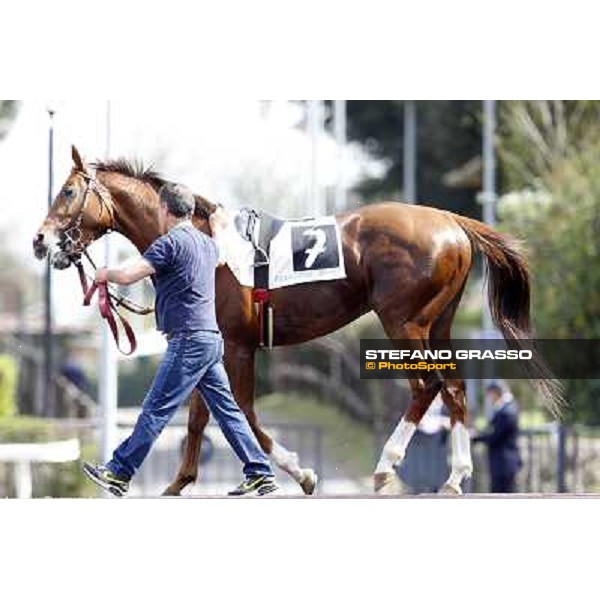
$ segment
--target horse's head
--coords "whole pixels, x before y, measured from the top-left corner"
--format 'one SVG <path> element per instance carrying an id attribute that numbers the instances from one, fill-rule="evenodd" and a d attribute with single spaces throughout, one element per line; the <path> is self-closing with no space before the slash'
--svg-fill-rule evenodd
<path id="1" fill-rule="evenodd" d="M 75 146 L 72 147 L 73 168 L 51 206 L 49 211 L 33 240 L 33 247 L 36 258 L 42 259 L 49 255 L 52 264 L 55 268 L 64 269 L 77 260 L 88 245 L 112 228 L 114 224 L 113 204 L 108 190 L 97 181 L 90 168 L 82 159 Z"/>

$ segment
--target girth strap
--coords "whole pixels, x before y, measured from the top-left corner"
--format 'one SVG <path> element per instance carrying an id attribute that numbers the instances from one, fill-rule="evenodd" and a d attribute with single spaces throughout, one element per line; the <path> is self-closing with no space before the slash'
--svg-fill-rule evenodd
<path id="1" fill-rule="evenodd" d="M 258 319 L 259 347 L 271 349 L 273 347 L 274 309 L 271 303 L 269 284 L 270 254 L 270 243 L 280 229 L 284 221 L 275 217 L 264 211 L 255 214 L 260 220 L 258 239 L 255 247 L 254 282 L 253 299 Z"/>

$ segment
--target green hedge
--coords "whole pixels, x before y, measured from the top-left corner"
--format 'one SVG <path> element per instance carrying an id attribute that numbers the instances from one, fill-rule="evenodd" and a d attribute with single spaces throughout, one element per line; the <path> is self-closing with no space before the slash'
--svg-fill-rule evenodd
<path id="1" fill-rule="evenodd" d="M 15 414 L 17 406 L 16 398 L 16 394 L 18 374 L 18 369 L 17 364 L 13 357 L 5 354 L 0 354 L 0 417 L 9 417 Z"/>
<path id="2" fill-rule="evenodd" d="M 59 430 L 55 423 L 42 418 L 22 415 L 6 417 L 0 418 L 0 443 L 31 443 L 51 441 L 55 441 L 61 439 Z"/>

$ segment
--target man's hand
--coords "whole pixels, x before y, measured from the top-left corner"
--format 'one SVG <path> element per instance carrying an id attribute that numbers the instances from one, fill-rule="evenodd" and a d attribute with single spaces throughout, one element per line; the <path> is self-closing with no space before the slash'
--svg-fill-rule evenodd
<path id="1" fill-rule="evenodd" d="M 97 283 L 101 283 L 108 282 L 108 268 L 104 267 L 97 269 L 95 276 L 95 282 Z"/>

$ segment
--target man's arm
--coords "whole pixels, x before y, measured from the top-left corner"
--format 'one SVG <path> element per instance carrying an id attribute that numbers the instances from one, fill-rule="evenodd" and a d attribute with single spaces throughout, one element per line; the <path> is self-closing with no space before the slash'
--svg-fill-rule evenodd
<path id="1" fill-rule="evenodd" d="M 110 282 L 122 285 L 130 285 L 142 279 L 155 273 L 154 267 L 145 258 L 141 258 L 130 264 L 115 269 L 101 268 L 97 270 L 95 278 L 96 282 Z"/>
<path id="2" fill-rule="evenodd" d="M 512 415 L 501 413 L 496 415 L 490 428 L 481 434 L 476 436 L 471 440 L 474 442 L 483 442 L 492 447 L 497 446 L 505 440 L 507 436 L 511 434 L 516 425 L 516 418 Z"/>

